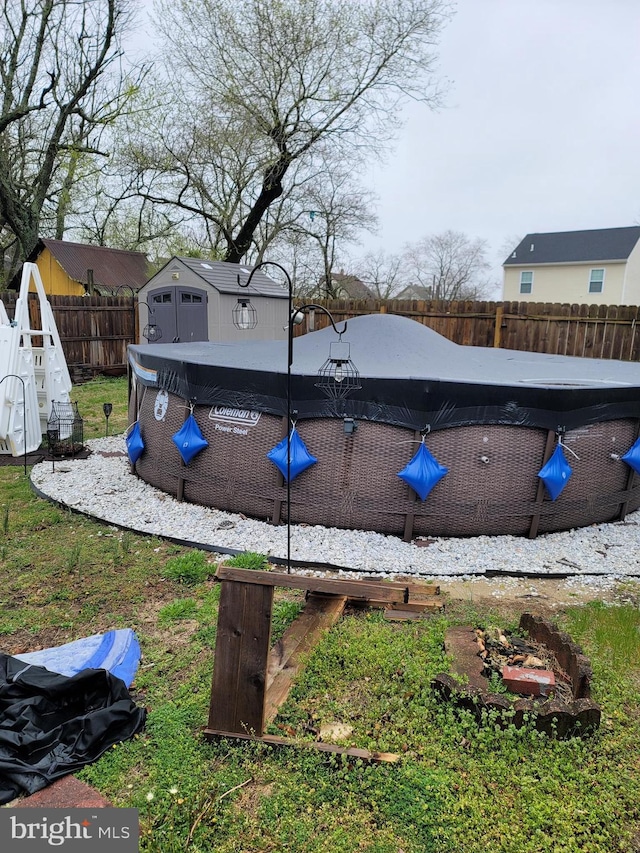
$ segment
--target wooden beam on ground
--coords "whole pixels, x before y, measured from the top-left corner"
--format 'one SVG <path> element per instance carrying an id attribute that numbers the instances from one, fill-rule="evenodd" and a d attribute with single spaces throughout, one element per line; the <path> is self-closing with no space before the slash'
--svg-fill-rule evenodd
<path id="1" fill-rule="evenodd" d="M 348 602 L 354 606 L 370 607 L 378 609 L 408 611 L 419 613 L 427 611 L 434 612 L 441 611 L 444 607 L 444 601 L 440 596 L 435 596 L 428 600 L 426 599 L 419 601 L 410 601 L 406 603 L 391 603 L 380 600 L 374 600 L 370 599 L 364 602 Z"/>
<path id="2" fill-rule="evenodd" d="M 393 753 L 371 751 L 354 747 L 348 747 L 317 741 L 302 741 L 269 735 L 265 735 L 261 737 L 255 737 L 245 733 L 220 731 L 207 728 L 204 732 L 205 737 L 210 740 L 221 737 L 234 738 L 257 741 L 274 746 L 288 746 L 300 748 L 309 748 L 328 753 L 338 754 L 367 761 L 390 763 L 398 762 L 399 756 Z"/>
<path id="3" fill-rule="evenodd" d="M 253 585 L 302 589 L 312 592 L 333 594 L 364 602 L 369 599 L 391 603 L 396 602 L 406 602 L 410 599 L 407 584 L 321 578 L 292 574 L 235 568 L 222 565 L 217 569 L 216 576 L 219 580 L 237 582 L 248 585 Z"/>
<path id="4" fill-rule="evenodd" d="M 409 592 L 409 601 L 414 601 L 426 597 L 436 596 L 440 594 L 440 585 L 433 583 L 427 583 L 413 582 L 407 584 Z"/>
<path id="5" fill-rule="evenodd" d="M 273 647 L 269 655 L 267 666 L 265 706 L 265 725 L 274 719 L 288 695 L 296 677 L 304 666 L 306 656 L 310 653 L 326 631 L 339 620 L 344 610 L 347 600 L 346 596 L 328 596 L 311 593 L 302 612 Z"/>

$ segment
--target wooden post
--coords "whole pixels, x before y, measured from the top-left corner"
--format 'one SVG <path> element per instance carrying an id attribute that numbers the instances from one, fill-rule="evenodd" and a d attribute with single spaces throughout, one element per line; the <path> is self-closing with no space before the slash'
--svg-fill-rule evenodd
<path id="1" fill-rule="evenodd" d="M 493 344 L 494 348 L 500 348 L 501 344 L 502 327 L 502 323 L 503 319 L 504 309 L 502 305 L 498 305 L 496 309 L 494 331 L 494 340 Z"/>
<path id="2" fill-rule="evenodd" d="M 282 500 L 277 494 L 274 500 L 274 507 L 273 511 L 272 524 L 277 526 L 281 523 L 282 517 Z M 280 492 L 285 485 L 286 487 L 286 480 L 280 471 L 277 476 L 278 478 L 278 492 Z M 288 418 L 285 414 L 283 417 L 283 438 L 286 438 L 288 431 Z"/>
<path id="3" fill-rule="evenodd" d="M 415 512 L 412 510 L 405 515 L 405 522 L 403 534 L 403 541 L 411 542 L 413 535 L 413 530 L 415 518 Z M 419 498 L 416 492 L 408 486 L 413 497 L 413 503 L 416 504 Z M 419 431 L 414 431 L 414 439 L 420 443 L 422 436 Z"/>
<path id="4" fill-rule="evenodd" d="M 624 520 L 627 514 L 630 494 L 634 483 L 636 472 L 632 467 L 629 467 L 625 489 L 626 500 L 620 505 L 619 520 Z M 637 441 L 640 436 L 640 421 L 639 419 L 636 429 L 636 436 L 635 441 Z"/>
<path id="5" fill-rule="evenodd" d="M 536 509 L 532 517 L 529 531 L 528 538 L 532 539 L 537 537 L 540 519 L 542 503 L 544 498 L 544 491 L 545 487 L 543 481 L 539 479 L 537 489 L 535 501 Z M 553 452 L 555 441 L 555 431 L 549 430 L 547 436 L 541 468 L 548 462 Z"/>
<path id="6" fill-rule="evenodd" d="M 273 586 L 223 581 L 219 609 L 214 668 L 208 726 L 210 730 L 261 737 L 263 733 L 264 723 L 267 663 L 269 653 L 273 596 Z"/>

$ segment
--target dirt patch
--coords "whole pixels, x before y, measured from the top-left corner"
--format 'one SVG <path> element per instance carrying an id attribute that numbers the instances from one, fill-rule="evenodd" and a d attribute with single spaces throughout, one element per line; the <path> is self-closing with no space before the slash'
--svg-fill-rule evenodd
<path id="1" fill-rule="evenodd" d="M 544 615 L 552 616 L 568 607 L 582 604 L 596 600 L 612 602 L 620 599 L 620 590 L 615 582 L 604 580 L 596 582 L 582 581 L 575 579 L 551 579 L 489 578 L 480 577 L 471 579 L 451 578 L 438 579 L 442 593 L 452 602 L 468 602 L 485 607 L 498 606 L 512 611 L 533 610 Z"/>
<path id="2" fill-rule="evenodd" d="M 272 783 L 260 783 L 254 781 L 243 788 L 241 794 L 236 802 L 236 807 L 241 813 L 256 816 L 262 801 L 272 795 L 274 786 Z"/>

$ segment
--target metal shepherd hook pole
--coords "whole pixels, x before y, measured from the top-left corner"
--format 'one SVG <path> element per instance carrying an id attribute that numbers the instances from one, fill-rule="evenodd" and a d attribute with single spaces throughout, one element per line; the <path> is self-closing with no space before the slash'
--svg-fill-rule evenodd
<path id="1" fill-rule="evenodd" d="M 291 369 L 293 361 L 293 283 L 286 269 L 277 262 L 269 261 L 263 261 L 253 268 L 246 282 L 241 282 L 239 274 L 237 279 L 240 287 L 248 288 L 255 272 L 262 267 L 268 265 L 277 267 L 283 274 L 286 280 L 288 288 L 288 344 L 287 367 L 286 397 L 287 415 L 287 465 L 286 488 L 287 512 L 287 540 L 286 559 L 287 573 L 291 573 L 291 480 L 290 473 L 291 461 L 290 457 L 291 443 L 291 433 L 293 425 L 291 398 Z"/>
<path id="2" fill-rule="evenodd" d="M 273 261 L 264 261 L 254 266 L 245 284 L 237 277 L 239 287 L 248 288 L 257 269 L 267 265 L 276 266 L 283 274 L 288 284 L 288 343 L 286 392 L 287 424 L 286 492 L 287 498 L 287 573 L 291 572 L 291 435 L 294 427 L 292 402 L 293 326 L 301 320 L 306 310 L 320 310 L 327 316 L 333 329 L 338 336 L 338 341 L 330 344 L 329 357 L 318 371 L 316 386 L 333 399 L 336 404 L 352 391 L 360 388 L 358 372 L 350 358 L 350 346 L 348 342 L 342 342 L 342 336 L 347 328 L 347 321 L 343 321 L 343 329 L 338 328 L 330 312 L 322 306 L 315 304 L 305 304 L 296 309 L 294 314 L 293 303 L 293 285 L 290 277 L 285 268 Z M 238 300 L 239 305 L 233 312 L 234 324 L 241 329 L 254 328 L 257 322 L 257 316 L 248 298 Z M 348 432 L 353 433 L 355 427 Z"/>

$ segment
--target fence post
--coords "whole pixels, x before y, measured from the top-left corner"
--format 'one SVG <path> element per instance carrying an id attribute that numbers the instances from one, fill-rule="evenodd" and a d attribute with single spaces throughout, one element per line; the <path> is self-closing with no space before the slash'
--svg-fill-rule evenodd
<path id="1" fill-rule="evenodd" d="M 498 305 L 496 308 L 495 320 L 494 333 L 494 342 L 493 344 L 494 348 L 500 348 L 501 344 L 501 334 L 502 324 L 504 309 L 502 305 Z"/>

